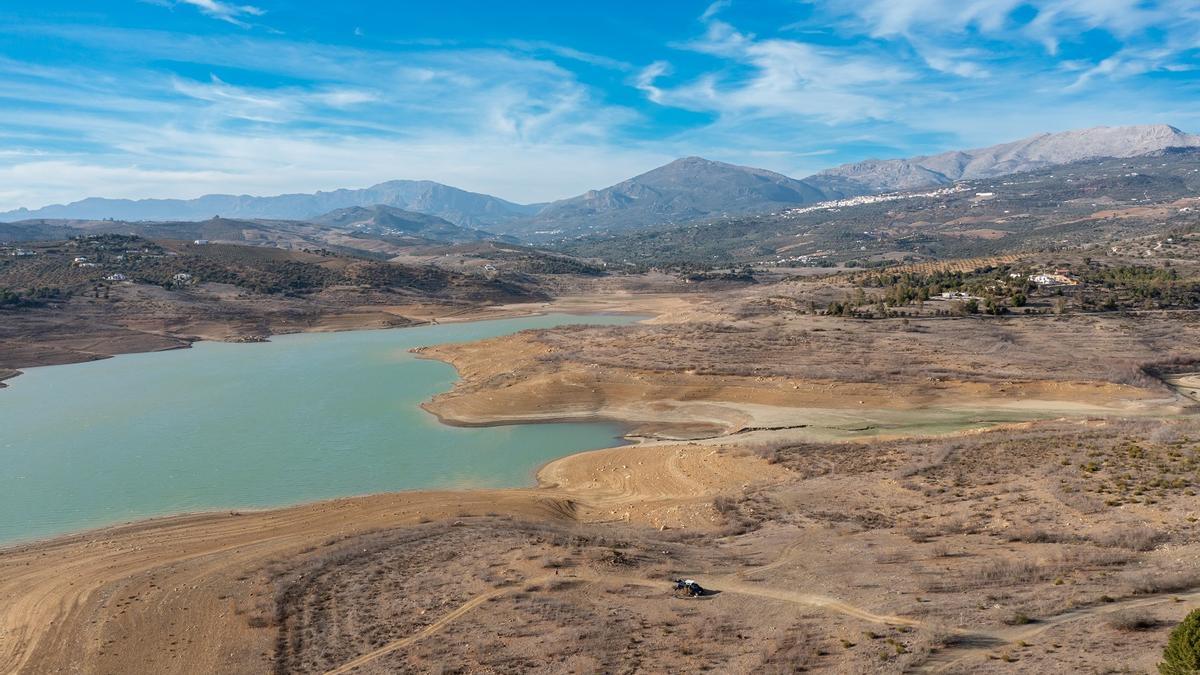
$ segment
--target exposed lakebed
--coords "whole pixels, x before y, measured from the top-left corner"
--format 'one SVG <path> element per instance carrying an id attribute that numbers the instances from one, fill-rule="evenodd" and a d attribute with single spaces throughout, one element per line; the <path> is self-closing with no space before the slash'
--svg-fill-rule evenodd
<path id="1" fill-rule="evenodd" d="M 608 423 L 537 424 L 479 428 L 445 426 L 419 407 L 420 403 L 452 387 L 457 377 L 452 366 L 408 353 L 414 347 L 482 339 L 528 329 L 570 324 L 622 324 L 637 317 L 551 315 L 397 329 L 287 335 L 262 344 L 196 343 L 191 349 L 126 355 L 88 363 L 29 369 L 0 394 L 0 543 L 37 538 L 146 517 L 201 510 L 276 506 L 342 496 L 420 488 L 508 487 L 531 484 L 533 471 L 546 461 L 583 450 L 613 445 L 621 430 Z"/>

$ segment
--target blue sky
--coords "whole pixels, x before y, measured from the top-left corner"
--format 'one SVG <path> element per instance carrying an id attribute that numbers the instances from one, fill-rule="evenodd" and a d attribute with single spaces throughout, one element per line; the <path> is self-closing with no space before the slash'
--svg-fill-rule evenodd
<path id="1" fill-rule="evenodd" d="M 426 178 L 519 201 L 552 200 L 615 182 L 689 154 L 767 168 L 798 177 L 841 162 L 981 146 L 1047 131 L 1099 125 L 1165 123 L 1200 132 L 1200 3 L 1195 0 L 911 0 L 572 2 L 393 2 L 273 0 L 18 0 L 0 5 L 0 209 L 68 201 L 85 197 L 190 197 L 211 192 L 261 194 L 363 186 L 393 178 Z"/>

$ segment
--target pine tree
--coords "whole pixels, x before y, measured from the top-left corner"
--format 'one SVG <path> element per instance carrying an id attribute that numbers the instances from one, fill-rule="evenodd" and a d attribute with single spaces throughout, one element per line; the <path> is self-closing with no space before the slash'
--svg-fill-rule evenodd
<path id="1" fill-rule="evenodd" d="M 1200 609 L 1197 609 L 1184 618 L 1182 622 L 1171 632 L 1167 646 L 1164 651 L 1162 662 L 1158 664 L 1158 669 L 1161 675 L 1194 675 L 1200 672 Z"/>

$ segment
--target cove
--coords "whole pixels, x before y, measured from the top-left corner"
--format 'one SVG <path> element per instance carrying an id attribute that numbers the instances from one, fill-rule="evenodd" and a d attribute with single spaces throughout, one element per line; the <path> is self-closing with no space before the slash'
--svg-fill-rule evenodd
<path id="1" fill-rule="evenodd" d="M 538 465 L 583 450 L 613 446 L 621 430 L 613 423 L 573 423 L 464 428 L 442 425 L 418 404 L 452 387 L 458 375 L 449 364 L 418 358 L 407 351 L 415 347 L 483 339 L 529 329 L 571 324 L 625 324 L 640 317 L 549 315 L 395 329 L 285 335 L 260 344 L 197 343 L 189 349 L 125 355 L 81 364 L 29 368 L 0 391 L 0 543 L 35 539 L 147 517 L 206 510 L 281 506 L 323 499 L 380 492 L 432 488 L 511 487 L 529 485 Z"/>

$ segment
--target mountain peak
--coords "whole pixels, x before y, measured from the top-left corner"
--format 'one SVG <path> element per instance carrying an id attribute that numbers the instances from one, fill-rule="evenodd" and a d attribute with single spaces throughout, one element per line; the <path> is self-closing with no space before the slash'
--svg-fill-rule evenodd
<path id="1" fill-rule="evenodd" d="M 792 207 L 819 200 L 824 196 L 808 184 L 771 171 L 725 163 L 689 155 L 604 189 L 592 190 L 576 197 L 552 203 L 538 213 L 530 227 L 536 230 L 613 229 L 683 222 L 716 215 L 757 213 Z"/>
<path id="2" fill-rule="evenodd" d="M 1131 157 L 1145 155 L 1172 147 L 1200 147 L 1200 135 L 1187 134 L 1170 124 L 1109 127 L 1104 126 L 1034 135 L 1015 141 L 982 148 L 904 159 L 872 160 L 835 167 L 805 179 L 832 197 L 850 196 L 888 191 L 923 188 L 965 179 L 983 179 L 1078 161 L 1106 157 Z"/>

